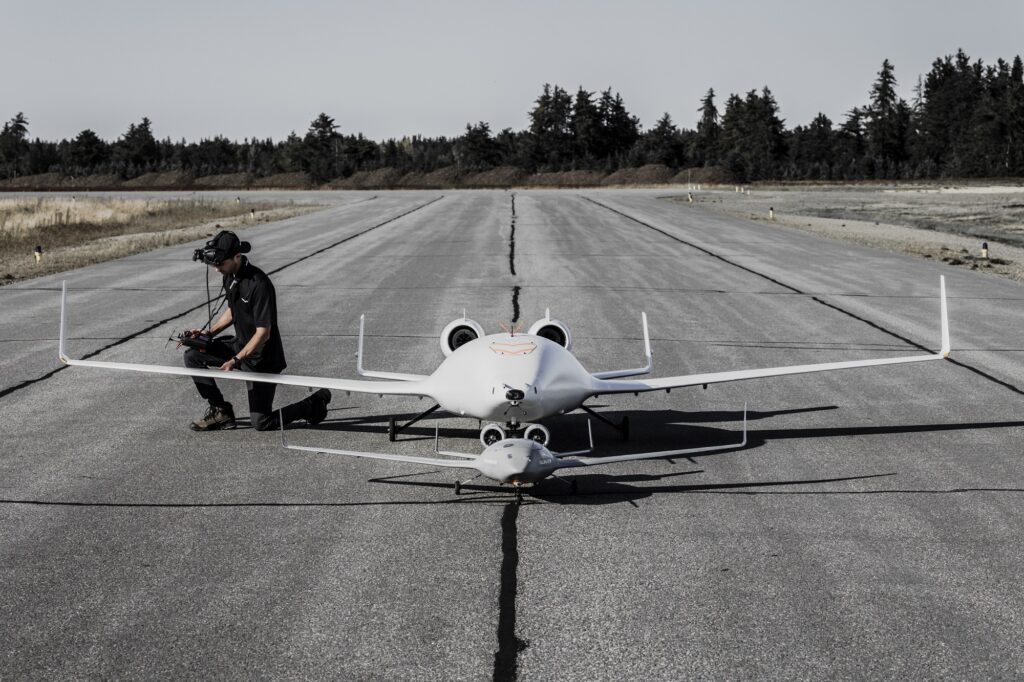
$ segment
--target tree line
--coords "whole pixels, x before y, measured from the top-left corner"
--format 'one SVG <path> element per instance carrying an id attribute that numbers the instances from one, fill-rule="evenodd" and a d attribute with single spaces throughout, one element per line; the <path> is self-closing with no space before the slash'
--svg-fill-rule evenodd
<path id="1" fill-rule="evenodd" d="M 518 132 L 508 128 L 494 133 L 487 122 L 469 123 L 461 137 L 411 137 L 376 142 L 358 134 L 344 134 L 333 117 L 321 112 L 302 136 L 292 132 L 285 140 L 247 139 L 239 142 L 220 136 L 195 142 L 156 139 L 149 117 L 133 124 L 116 140 L 108 143 L 90 129 L 58 142 L 30 139 L 28 118 L 19 112 L 0 129 L 0 179 L 48 173 L 70 176 L 111 175 L 125 180 L 154 172 L 176 171 L 196 176 L 244 173 L 262 177 L 283 173 L 305 173 L 320 183 L 366 171 L 391 168 L 402 173 L 429 172 L 451 166 L 462 172 L 476 172 L 509 165 L 530 172 L 585 170 L 607 172 L 657 163 L 675 169 L 716 167 L 737 181 L 780 180 L 833 180 L 1016 177 L 1024 176 L 1024 68 L 1020 56 L 988 66 L 961 51 L 935 60 L 930 71 L 916 82 L 910 102 L 898 96 L 894 65 L 884 59 L 864 106 L 852 108 L 838 124 L 820 112 L 811 122 L 788 129 L 769 87 L 728 96 L 721 111 L 712 87 L 701 100 L 696 130 L 678 128 L 667 112 L 647 131 L 627 109 L 621 95 L 610 88 L 598 93 L 579 88 L 574 96 L 558 85 L 545 84 L 529 113 L 529 127 Z"/>

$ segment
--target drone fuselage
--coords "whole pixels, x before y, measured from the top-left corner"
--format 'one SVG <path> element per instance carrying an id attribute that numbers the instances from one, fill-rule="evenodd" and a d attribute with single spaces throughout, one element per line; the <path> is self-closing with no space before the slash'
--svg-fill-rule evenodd
<path id="1" fill-rule="evenodd" d="M 532 422 L 576 409 L 592 394 L 593 378 L 570 352 L 558 344 L 538 336 L 526 335 L 495 334 L 472 340 L 452 352 L 429 378 L 425 386 L 443 409 L 451 413 L 486 420 L 517 423 Z"/>
<path id="2" fill-rule="evenodd" d="M 522 484 L 535 482 L 547 477 L 561 466 L 558 459 L 543 445 L 527 438 L 508 438 L 500 441 L 486 448 L 474 463 L 474 467 L 485 476 L 501 483 Z"/>

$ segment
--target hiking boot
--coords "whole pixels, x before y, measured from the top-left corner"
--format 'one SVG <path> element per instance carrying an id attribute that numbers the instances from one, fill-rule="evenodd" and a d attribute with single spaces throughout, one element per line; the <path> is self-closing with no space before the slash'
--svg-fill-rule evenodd
<path id="1" fill-rule="evenodd" d="M 310 401 L 311 413 L 306 419 L 309 424 L 316 425 L 322 422 L 326 417 L 328 412 L 327 407 L 331 399 L 331 394 L 329 390 L 325 389 L 320 389 L 306 399 Z"/>
<path id="2" fill-rule="evenodd" d="M 222 405 L 210 406 L 202 418 L 191 423 L 190 428 L 194 431 L 209 431 L 227 428 L 235 428 L 236 424 L 231 403 L 226 403 Z"/>

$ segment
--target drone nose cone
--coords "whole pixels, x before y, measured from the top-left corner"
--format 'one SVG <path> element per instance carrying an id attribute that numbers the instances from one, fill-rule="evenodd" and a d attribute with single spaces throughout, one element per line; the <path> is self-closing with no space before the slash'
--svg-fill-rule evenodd
<path id="1" fill-rule="evenodd" d="M 478 469 L 487 477 L 504 483 L 523 474 L 529 465 L 532 441 L 528 441 L 524 439 L 506 439 L 493 444 L 485 450 L 477 461 Z"/>

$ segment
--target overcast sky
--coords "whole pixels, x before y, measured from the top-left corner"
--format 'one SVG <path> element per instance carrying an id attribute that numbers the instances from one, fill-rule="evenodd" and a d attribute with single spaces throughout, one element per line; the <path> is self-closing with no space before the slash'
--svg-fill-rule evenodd
<path id="1" fill-rule="evenodd" d="M 901 94 L 909 99 L 918 76 L 928 71 L 934 59 L 960 49 L 989 63 L 1024 52 L 1024 0 L 910 2 L 861 0 L 827 4 L 819 0 L 711 1 L 456 0 L 447 2 L 336 0 L 184 0 L 153 2 L 146 0 L 0 0 L 0 41 L 4 56 L 4 75 L 0 83 L 0 120 L 25 111 L 32 136 L 56 140 L 89 128 L 111 141 L 144 116 L 151 118 L 156 137 L 195 140 L 216 135 L 281 139 L 293 130 L 302 134 L 319 111 L 333 116 L 346 134 L 360 132 L 376 141 L 411 134 L 456 136 L 468 122 L 489 121 L 493 130 L 526 128 L 529 112 L 544 83 L 558 84 L 570 91 L 614 89 L 647 129 L 666 111 L 682 127 L 694 128 L 700 98 L 713 86 L 721 112 L 727 94 L 770 86 L 788 127 L 807 123 L 821 110 L 837 123 L 851 107 L 864 104 L 883 59 L 893 62 Z"/>

